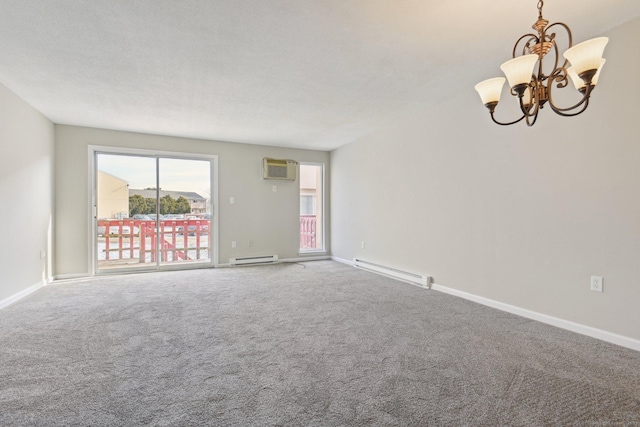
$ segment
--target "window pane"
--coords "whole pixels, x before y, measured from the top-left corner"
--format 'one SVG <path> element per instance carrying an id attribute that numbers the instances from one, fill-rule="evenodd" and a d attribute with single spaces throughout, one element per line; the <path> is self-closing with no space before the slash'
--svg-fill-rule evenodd
<path id="1" fill-rule="evenodd" d="M 316 195 L 304 195 L 300 194 L 300 215 L 316 215 Z"/>
<path id="2" fill-rule="evenodd" d="M 98 153 L 96 157 L 96 211 L 97 217 L 95 243 L 97 266 L 98 271 L 103 271 L 126 268 L 138 268 L 145 269 L 155 265 L 153 246 L 155 242 L 155 221 L 152 217 L 156 211 L 155 193 L 156 181 L 156 159 L 151 157 Z M 131 188 L 147 188 L 151 195 L 148 201 L 131 193 Z"/>
<path id="3" fill-rule="evenodd" d="M 211 258 L 210 242 L 212 233 L 210 217 L 210 162 L 206 160 L 199 160 L 168 158 L 159 158 L 159 206 L 161 218 L 159 222 L 159 235 L 161 259 L 161 265 L 196 262 L 209 262 Z"/>

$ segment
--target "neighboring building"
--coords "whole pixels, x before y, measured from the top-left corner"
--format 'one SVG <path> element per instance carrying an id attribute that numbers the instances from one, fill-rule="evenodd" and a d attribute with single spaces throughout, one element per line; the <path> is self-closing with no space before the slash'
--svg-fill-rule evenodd
<path id="1" fill-rule="evenodd" d="M 99 170 L 97 178 L 97 216 L 101 219 L 120 219 L 129 217 L 129 185 L 127 181 L 115 176 Z"/>
<path id="2" fill-rule="evenodd" d="M 129 217 L 129 197 L 135 195 L 140 195 L 145 198 L 156 198 L 156 190 L 129 189 L 128 182 L 118 177 L 102 171 L 98 171 L 97 184 L 97 209 L 98 218 L 105 219 L 120 219 Z M 188 200 L 192 214 L 203 214 L 208 212 L 208 200 L 197 193 L 193 192 L 171 191 L 160 190 L 160 198 L 169 195 L 176 201 L 180 196 Z"/>
<path id="3" fill-rule="evenodd" d="M 165 190 L 159 190 L 159 198 L 169 195 L 176 201 L 179 197 L 183 197 L 188 200 L 192 214 L 202 214 L 207 213 L 207 207 L 208 199 L 194 192 L 173 191 Z M 144 198 L 156 198 L 156 190 L 152 189 L 129 189 L 129 196 L 140 195 Z"/>

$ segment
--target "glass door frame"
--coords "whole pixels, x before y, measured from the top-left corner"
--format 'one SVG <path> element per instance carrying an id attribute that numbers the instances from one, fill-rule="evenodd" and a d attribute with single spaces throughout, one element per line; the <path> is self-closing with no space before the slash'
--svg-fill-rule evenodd
<path id="1" fill-rule="evenodd" d="M 218 242 L 219 238 L 218 183 L 218 155 L 167 151 L 127 148 L 123 147 L 88 145 L 88 199 L 87 221 L 88 229 L 88 270 L 91 276 L 149 272 L 172 270 L 192 269 L 217 267 L 219 263 L 219 253 Z M 132 268 L 119 268 L 112 271 L 98 270 L 96 251 L 97 239 L 97 213 L 96 209 L 97 203 L 97 157 L 100 154 L 149 157 L 156 159 L 156 166 L 159 158 L 168 158 L 173 159 L 209 161 L 211 166 L 210 181 L 211 196 L 210 200 L 211 208 L 210 228 L 213 228 L 210 240 L 211 257 L 209 262 L 163 265 L 159 263 L 151 264 L 148 269 L 136 267 Z M 156 169 L 156 179 L 158 179 L 158 173 Z"/>

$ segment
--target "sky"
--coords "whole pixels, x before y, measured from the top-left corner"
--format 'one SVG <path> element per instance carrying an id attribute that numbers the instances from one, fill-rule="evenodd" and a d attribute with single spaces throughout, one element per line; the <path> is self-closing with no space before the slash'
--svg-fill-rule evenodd
<path id="1" fill-rule="evenodd" d="M 161 158 L 159 163 L 160 179 L 160 186 L 162 190 L 195 192 L 206 198 L 210 198 L 210 162 L 205 160 L 194 160 Z M 156 163 L 156 158 L 124 155 L 98 154 L 98 169 L 115 176 L 128 182 L 130 189 L 156 188 L 156 177 L 155 173 Z"/>

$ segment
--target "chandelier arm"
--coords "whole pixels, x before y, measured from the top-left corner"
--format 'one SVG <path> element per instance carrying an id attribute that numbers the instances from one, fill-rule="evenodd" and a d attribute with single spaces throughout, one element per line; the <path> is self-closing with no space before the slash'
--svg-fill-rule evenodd
<path id="1" fill-rule="evenodd" d="M 548 85 L 550 88 L 555 80 L 557 88 L 562 88 L 566 87 L 569 83 L 569 76 L 567 70 L 565 66 L 559 68 L 557 67 L 553 70 L 550 76 L 548 77 L 549 81 Z"/>
<path id="2" fill-rule="evenodd" d="M 519 97 L 518 101 L 521 111 L 525 116 L 530 117 L 537 116 L 541 105 L 539 98 L 539 94 L 538 87 L 539 83 L 534 74 L 533 76 L 531 85 L 528 89 L 531 93 L 531 104 L 527 110 L 523 102 L 523 97 Z M 532 109 L 535 104 L 535 107 L 531 113 Z"/>
<path id="3" fill-rule="evenodd" d="M 537 43 L 540 41 L 537 35 L 533 34 L 534 33 L 530 33 L 522 36 L 518 39 L 514 45 L 514 47 L 512 53 L 512 57 L 516 59 L 516 52 L 521 41 L 522 41 L 527 38 L 527 43 L 524 44 L 521 55 L 524 55 L 526 51 L 527 47 L 532 40 L 536 42 Z"/>
<path id="4" fill-rule="evenodd" d="M 569 117 L 577 116 L 586 110 L 589 104 L 590 96 L 586 93 L 582 100 L 571 108 L 563 109 L 556 108 L 550 99 L 550 105 L 553 111 L 560 116 Z M 574 109 L 580 106 L 582 104 L 582 108 L 578 111 L 573 113 L 566 113 L 563 111 L 569 111 Z"/>
<path id="5" fill-rule="evenodd" d="M 554 56 L 554 62 L 553 69 L 550 75 L 552 76 L 558 69 L 559 51 L 557 43 L 555 41 L 555 33 L 553 38 L 552 38 L 545 35 L 546 38 L 547 36 L 552 43 Z M 542 70 L 542 58 L 540 61 L 540 70 L 539 74 L 543 79 L 544 77 Z"/>
<path id="6" fill-rule="evenodd" d="M 572 38 L 572 34 L 570 28 L 565 24 L 561 22 L 557 22 L 548 26 L 545 31 L 549 31 L 552 27 L 559 26 L 564 28 L 568 36 L 568 43 L 567 50 L 573 46 Z M 556 66 L 553 68 L 558 69 L 557 63 L 559 58 L 558 51 L 557 43 L 555 43 L 555 37 L 554 40 L 554 44 L 556 52 Z M 566 68 L 569 62 L 566 58 L 560 68 Z"/>
<path id="7" fill-rule="evenodd" d="M 493 121 L 497 124 L 502 126 L 506 126 L 510 125 L 515 124 L 523 120 L 526 116 L 527 115 L 524 115 L 518 119 L 514 121 L 505 123 L 499 122 L 499 121 L 495 119 L 493 110 L 490 114 Z"/>
<path id="8" fill-rule="evenodd" d="M 566 67 L 560 67 L 554 69 L 548 78 L 548 82 L 549 92 L 551 89 L 555 81 L 556 86 L 560 89 L 566 87 L 569 83 L 569 75 Z"/>
<path id="9" fill-rule="evenodd" d="M 527 126 L 531 127 L 532 126 L 536 123 L 538 116 L 538 110 L 537 109 L 535 115 L 529 116 L 526 117 L 526 121 Z M 530 117 L 533 117 L 533 121 L 530 121 Z"/>
<path id="10" fill-rule="evenodd" d="M 533 125 L 537 120 L 539 112 L 539 103 L 536 102 L 535 107 L 532 112 L 525 112 L 525 121 L 527 125 L 529 127 Z M 533 118 L 533 121 L 531 121 L 531 118 Z"/>
<path id="11" fill-rule="evenodd" d="M 558 106 L 554 103 L 552 93 L 552 84 L 554 80 L 563 78 L 558 75 L 549 80 L 548 91 L 548 101 L 550 106 L 554 112 L 560 115 L 568 117 L 577 115 L 583 112 L 588 106 L 591 93 L 594 87 L 593 85 L 587 85 L 584 92 L 582 99 L 572 106 L 564 108 Z M 584 106 L 578 112 L 569 114 L 564 112 L 566 112 L 574 110 L 580 106 Z"/>

